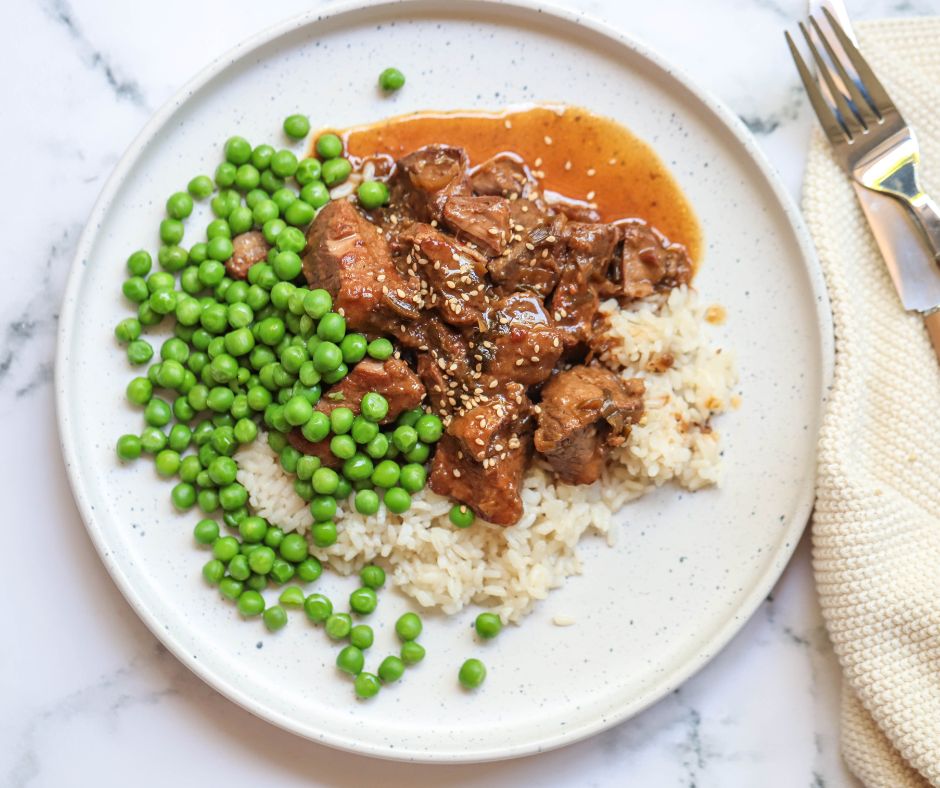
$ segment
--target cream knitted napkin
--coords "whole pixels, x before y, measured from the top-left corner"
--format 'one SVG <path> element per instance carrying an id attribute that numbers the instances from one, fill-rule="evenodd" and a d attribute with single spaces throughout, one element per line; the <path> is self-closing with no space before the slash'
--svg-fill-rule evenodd
<path id="1" fill-rule="evenodd" d="M 817 129 L 814 134 L 804 185 L 804 209 L 827 280 L 835 322 L 836 346 L 835 377 L 820 438 L 818 491 L 813 526 L 814 565 L 824 618 L 843 670 L 842 745 L 847 763 L 868 788 L 940 785 L 940 368 L 920 318 L 903 311 L 849 183 Z M 935 195 L 940 194 L 940 18 L 868 22 L 857 26 L 861 49 L 918 135 L 923 155 L 925 185 Z"/>

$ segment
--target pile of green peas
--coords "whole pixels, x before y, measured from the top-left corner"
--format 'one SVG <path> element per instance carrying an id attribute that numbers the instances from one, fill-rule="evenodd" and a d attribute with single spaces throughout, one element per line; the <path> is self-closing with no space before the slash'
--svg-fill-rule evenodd
<path id="1" fill-rule="evenodd" d="M 156 261 L 143 249 L 130 254 L 122 294 L 136 306 L 136 314 L 121 321 L 114 329 L 131 365 L 148 367 L 126 385 L 126 399 L 142 409 L 145 426 L 140 434 L 124 434 L 117 440 L 116 453 L 124 462 L 150 455 L 160 477 L 177 480 L 169 497 L 180 512 L 198 507 L 206 516 L 193 528 L 195 541 L 213 552 L 201 574 L 247 618 L 260 617 L 272 633 L 287 625 L 287 608 L 303 608 L 309 620 L 322 623 L 331 640 L 349 641 L 337 658 L 337 667 L 355 677 L 355 693 L 362 698 L 374 696 L 382 684 L 397 681 L 407 667 L 423 660 L 420 617 L 409 612 L 395 626 L 402 643 L 400 654 L 384 658 L 375 674 L 363 672 L 363 652 L 373 644 L 371 627 L 353 623 L 350 614 L 332 613 L 332 603 L 321 594 L 306 595 L 299 585 L 286 585 L 275 604 L 269 606 L 260 592 L 298 580 L 311 584 L 323 573 L 320 561 L 309 553 L 308 541 L 248 512 L 248 490 L 237 481 L 236 449 L 257 439 L 261 423 L 268 428 L 268 441 L 315 517 L 310 538 L 321 549 L 335 543 L 337 501 L 352 496 L 356 511 L 371 516 L 382 506 L 399 515 L 410 507 L 412 495 L 425 486 L 430 448 L 442 436 L 443 426 L 438 416 L 416 409 L 401 414 L 393 425 L 382 426 L 389 404 L 379 392 L 369 392 L 358 402 L 332 407 L 328 415 L 315 407 L 326 389 L 342 380 L 356 363 L 367 357 L 384 361 L 395 352 L 390 340 L 348 332 L 344 316 L 334 310 L 329 292 L 300 284 L 306 227 L 330 198 L 328 189 L 345 181 L 352 170 L 338 135 L 322 134 L 316 141 L 317 158 L 298 160 L 294 153 L 232 136 L 224 145 L 224 159 L 212 178 L 200 174 L 167 200 Z M 233 237 L 259 229 L 271 246 L 267 259 L 250 267 L 245 281 L 227 277 L 225 263 L 234 253 Z M 368 616 L 377 606 L 376 591 L 386 580 L 382 568 L 368 565 L 362 572 L 363 585 L 349 599 L 351 613 Z M 310 441 L 325 441 L 342 464 L 339 473 L 289 446 L 285 434 L 297 427 Z M 204 239 L 184 248 L 185 223 L 199 200 L 208 200 L 214 217 L 207 225 Z M 358 189 L 359 202 L 369 211 L 389 200 L 384 182 L 364 182 Z M 173 319 L 172 333 L 156 351 L 143 332 Z M 309 133 L 309 120 L 296 114 L 284 121 L 285 134 L 298 139 Z M 454 506 L 449 517 L 457 528 L 471 525 L 474 514 L 464 506 Z"/>

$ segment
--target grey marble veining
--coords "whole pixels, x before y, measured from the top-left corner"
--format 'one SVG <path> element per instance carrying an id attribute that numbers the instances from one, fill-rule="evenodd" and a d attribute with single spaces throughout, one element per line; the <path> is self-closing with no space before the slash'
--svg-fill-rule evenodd
<path id="1" fill-rule="evenodd" d="M 51 380 L 58 306 L 77 240 L 103 181 L 146 119 L 192 74 L 235 42 L 280 18 L 309 8 L 310 0 L 285 0 L 275 6 L 239 0 L 218 4 L 38 0 L 0 5 L 2 48 L 10 74 L 0 88 L 7 109 L 0 123 L 7 179 L 2 223 L 4 287 L 0 288 L 0 416 L 8 533 L 17 537 L 15 560 L 5 564 L 9 604 L 0 675 L 0 785 L 21 786 L 214 784 L 435 786 L 440 785 L 676 786 L 706 788 L 745 786 L 828 788 L 854 785 L 838 756 L 838 670 L 815 601 L 806 539 L 772 594 L 730 645 L 679 690 L 632 720 L 575 746 L 529 759 L 479 766 L 422 767 L 385 763 L 334 752 L 283 733 L 230 703 L 193 676 L 158 644 L 119 595 L 93 551 L 71 499 L 57 447 Z M 757 137 L 794 196 L 799 192 L 810 118 L 782 42 L 782 29 L 804 12 L 798 0 L 662 0 L 657 3 L 567 0 L 567 6 L 604 18 L 663 52 L 731 106 Z M 848 4 L 856 17 L 940 13 L 937 0 L 859 0 Z"/>

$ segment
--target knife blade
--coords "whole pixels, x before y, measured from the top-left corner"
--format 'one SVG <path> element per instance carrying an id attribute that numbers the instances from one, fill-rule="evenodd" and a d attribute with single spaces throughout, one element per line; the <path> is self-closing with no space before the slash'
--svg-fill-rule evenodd
<path id="1" fill-rule="evenodd" d="M 903 306 L 908 311 L 923 313 L 928 335 L 940 361 L 940 273 L 940 269 L 918 226 L 908 210 L 902 203 L 890 196 L 872 191 L 852 180 L 855 193 Z M 822 7 L 827 7 L 852 40 L 857 43 L 845 5 L 842 0 L 810 0 L 810 13 L 819 14 Z M 831 44 L 842 54 L 838 41 L 832 40 Z M 840 89 L 845 90 L 843 85 L 837 84 Z"/>

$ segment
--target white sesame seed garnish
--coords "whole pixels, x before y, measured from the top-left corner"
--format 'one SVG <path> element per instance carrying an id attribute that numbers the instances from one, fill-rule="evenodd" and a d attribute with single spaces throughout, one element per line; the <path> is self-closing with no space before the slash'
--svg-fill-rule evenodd
<path id="1" fill-rule="evenodd" d="M 589 177 L 593 177 L 596 173 L 596 169 L 592 168 L 589 168 L 586 172 L 587 176 Z"/>
<path id="2" fill-rule="evenodd" d="M 565 162 L 564 167 L 565 171 L 570 171 L 572 168 L 572 162 L 569 160 Z"/>
<path id="3" fill-rule="evenodd" d="M 553 141 L 551 136 L 546 135 L 544 138 L 544 143 L 547 145 L 551 145 Z"/>
<path id="4" fill-rule="evenodd" d="M 586 196 L 587 200 L 589 201 L 593 200 L 595 196 L 595 192 L 593 191 L 589 191 Z"/>

